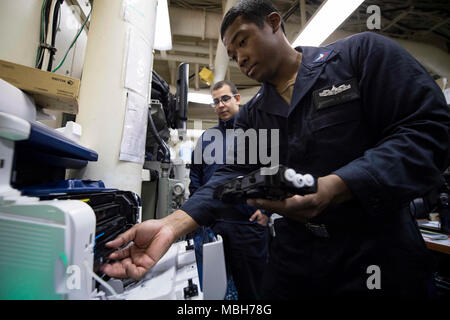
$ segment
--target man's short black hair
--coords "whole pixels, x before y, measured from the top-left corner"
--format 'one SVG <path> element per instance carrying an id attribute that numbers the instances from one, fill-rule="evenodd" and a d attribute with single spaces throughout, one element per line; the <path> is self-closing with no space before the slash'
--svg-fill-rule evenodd
<path id="1" fill-rule="evenodd" d="M 221 26 L 221 39 L 223 39 L 225 33 L 229 26 L 234 22 L 237 17 L 242 16 L 243 19 L 249 22 L 255 23 L 259 28 L 263 28 L 266 17 L 273 12 L 276 12 L 281 15 L 280 13 L 270 1 L 266 0 L 241 0 L 228 11 L 224 17 Z M 282 20 L 281 25 L 284 34 L 286 34 L 285 31 L 284 23 Z"/>
<path id="2" fill-rule="evenodd" d="M 212 91 L 215 91 L 220 89 L 225 86 L 223 85 L 228 85 L 230 89 L 233 94 L 238 94 L 238 91 L 235 85 L 231 82 L 227 80 L 223 80 L 218 82 L 213 86 Z"/>

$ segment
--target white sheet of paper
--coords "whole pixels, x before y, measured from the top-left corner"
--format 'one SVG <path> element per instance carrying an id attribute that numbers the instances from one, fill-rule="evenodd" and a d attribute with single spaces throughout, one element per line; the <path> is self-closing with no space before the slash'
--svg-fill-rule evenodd
<path id="1" fill-rule="evenodd" d="M 145 160 L 145 150 L 148 115 L 148 108 L 146 99 L 130 91 L 128 94 L 126 112 L 123 131 L 119 160 L 133 162 L 143 164 Z"/>
<path id="2" fill-rule="evenodd" d="M 150 43 L 153 37 L 152 32 L 152 28 L 148 26 L 155 23 L 150 21 L 150 14 L 151 10 L 156 10 L 156 3 L 152 3 L 152 1 L 146 0 L 123 0 L 123 19 L 138 28 L 145 36 Z"/>
<path id="3" fill-rule="evenodd" d="M 125 88 L 132 90 L 147 99 L 152 65 L 152 56 L 151 47 L 139 31 L 132 27 L 129 28 L 128 50 L 125 73 Z"/>

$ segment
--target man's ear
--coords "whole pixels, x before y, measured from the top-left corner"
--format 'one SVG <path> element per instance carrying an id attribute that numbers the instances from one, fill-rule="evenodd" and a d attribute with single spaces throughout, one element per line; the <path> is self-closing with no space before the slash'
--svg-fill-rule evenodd
<path id="1" fill-rule="evenodd" d="M 266 21 L 272 29 L 274 34 L 275 33 L 281 28 L 281 23 L 282 19 L 280 15 L 276 12 L 273 12 L 266 16 Z"/>
<path id="2" fill-rule="evenodd" d="M 241 95 L 240 94 L 236 94 L 235 97 L 237 103 L 239 106 L 241 99 Z"/>

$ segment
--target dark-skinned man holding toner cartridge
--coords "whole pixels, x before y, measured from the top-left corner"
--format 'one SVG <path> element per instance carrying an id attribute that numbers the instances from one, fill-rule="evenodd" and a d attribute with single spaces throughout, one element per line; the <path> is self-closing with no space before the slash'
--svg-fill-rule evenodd
<path id="1" fill-rule="evenodd" d="M 221 37 L 230 58 L 236 62 L 244 74 L 262 84 L 261 90 L 237 115 L 234 128 L 279 130 L 279 147 L 281 164 L 318 177 L 318 193 L 291 197 L 281 201 L 254 199 L 248 201 L 249 205 L 283 215 L 275 223 L 276 236 L 272 239 L 269 250 L 269 262 L 263 287 L 263 299 L 293 299 L 303 297 L 335 296 L 433 298 L 433 264 L 414 219 L 407 208 L 411 201 L 439 187 L 441 173 L 449 166 L 449 135 L 450 113 L 441 90 L 423 67 L 405 50 L 392 40 L 371 32 L 364 32 L 322 47 L 302 47 L 292 48 L 285 35 L 281 15 L 271 3 L 265 0 L 247 1 L 243 0 L 230 9 L 222 20 Z M 215 219 L 214 213 L 223 203 L 213 198 L 214 188 L 227 181 L 255 170 L 255 164 L 225 165 L 180 209 L 162 220 L 148 221 L 136 226 L 108 244 L 115 249 L 133 240 L 133 245 L 110 256 L 118 262 L 104 266 L 104 272 L 114 277 L 141 278 L 162 256 L 176 239 L 202 225 L 207 225 Z"/>

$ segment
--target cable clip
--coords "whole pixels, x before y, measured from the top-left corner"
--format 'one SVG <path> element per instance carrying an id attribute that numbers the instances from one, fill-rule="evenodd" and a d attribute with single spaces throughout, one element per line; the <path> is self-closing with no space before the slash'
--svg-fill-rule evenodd
<path id="1" fill-rule="evenodd" d="M 57 50 L 56 47 L 50 45 L 45 43 L 40 43 L 40 47 L 44 48 L 52 52 L 52 53 L 56 53 Z"/>

